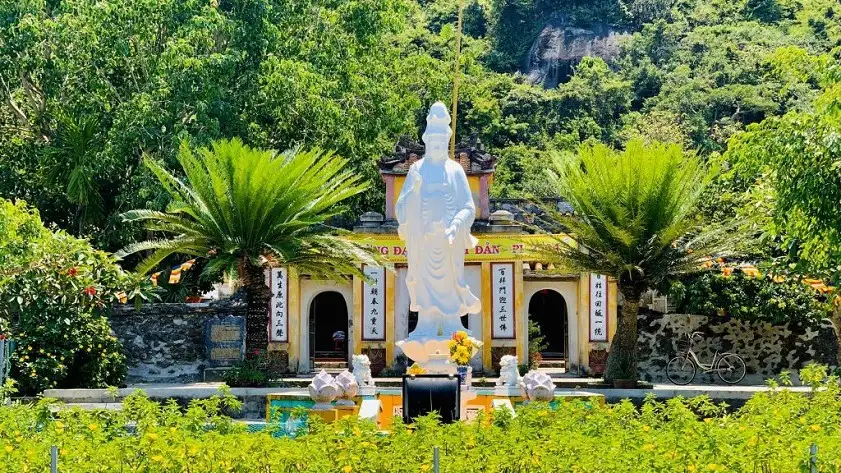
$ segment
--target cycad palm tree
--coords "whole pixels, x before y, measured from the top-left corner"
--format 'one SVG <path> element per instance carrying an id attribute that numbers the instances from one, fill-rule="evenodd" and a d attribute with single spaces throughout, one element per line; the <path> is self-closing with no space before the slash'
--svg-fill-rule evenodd
<path id="1" fill-rule="evenodd" d="M 735 228 L 706 225 L 697 215 L 697 207 L 707 185 L 714 176 L 714 171 L 705 167 L 695 156 L 685 154 L 679 145 L 655 144 L 649 146 L 633 140 L 622 153 L 600 144 L 582 146 L 574 159 L 556 157 L 551 179 L 558 192 L 567 199 L 576 215 L 564 215 L 547 208 L 549 219 L 566 229 L 575 238 L 573 243 L 560 238 L 540 248 L 541 257 L 567 269 L 606 275 L 616 279 L 623 300 L 616 333 L 612 341 L 605 376 L 606 381 L 623 378 L 637 380 L 637 317 L 642 293 L 677 275 L 697 271 L 709 256 L 726 256 L 731 254 L 739 235 Z"/>
<path id="2" fill-rule="evenodd" d="M 238 274 L 244 285 L 248 304 L 247 321 L 247 348 L 249 353 L 266 347 L 270 293 L 264 278 L 264 269 L 269 265 L 283 265 L 317 277 L 340 280 L 350 275 L 361 275 L 360 262 L 375 263 L 371 251 L 339 236 L 341 232 L 324 224 L 327 220 L 341 212 L 340 202 L 365 190 L 367 186 L 348 169 L 347 161 L 327 152 L 293 150 L 282 153 L 253 149 L 235 140 L 214 142 L 210 148 L 201 148 L 195 153 L 183 142 L 177 157 L 187 179 L 182 180 L 166 170 L 161 164 L 147 158 L 144 162 L 157 177 L 172 199 L 166 211 L 134 210 L 123 214 L 124 222 L 143 221 L 147 230 L 164 234 L 165 238 L 136 243 L 118 252 L 119 257 L 142 251 L 154 250 L 138 266 L 138 271 L 147 272 L 175 253 L 209 259 L 205 271 L 213 276 L 223 271 Z"/>

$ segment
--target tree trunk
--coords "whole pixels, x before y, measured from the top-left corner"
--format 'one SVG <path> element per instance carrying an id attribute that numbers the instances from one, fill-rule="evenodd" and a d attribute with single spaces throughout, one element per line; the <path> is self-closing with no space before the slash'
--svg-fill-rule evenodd
<path id="1" fill-rule="evenodd" d="M 638 377 L 637 372 L 637 352 L 638 342 L 637 319 L 640 301 L 640 295 L 632 290 L 628 295 L 623 291 L 624 300 L 622 305 L 622 309 L 618 316 L 617 330 L 611 343 L 604 376 L 605 382 L 612 383 L 618 379 L 625 379 L 636 381 Z"/>
<path id="2" fill-rule="evenodd" d="M 830 320 L 833 326 L 837 342 L 836 362 L 836 366 L 841 367 L 841 304 L 838 303 L 834 303 L 831 311 L 830 312 Z"/>
<path id="3" fill-rule="evenodd" d="M 269 309 L 271 298 L 271 292 L 266 283 L 263 268 L 244 263 L 242 269 L 243 283 L 246 293 L 247 306 L 246 325 L 246 355 L 251 356 L 257 351 L 267 350 L 268 342 Z"/>

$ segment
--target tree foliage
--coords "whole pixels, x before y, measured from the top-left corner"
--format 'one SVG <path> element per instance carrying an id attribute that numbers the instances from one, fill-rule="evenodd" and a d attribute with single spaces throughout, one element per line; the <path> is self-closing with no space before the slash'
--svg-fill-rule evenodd
<path id="1" fill-rule="evenodd" d="M 831 305 L 826 302 L 826 297 L 820 295 L 811 287 L 798 279 L 775 280 L 773 276 L 752 277 L 737 268 L 729 275 L 724 275 L 719 267 L 709 271 L 693 274 L 672 285 L 669 296 L 678 306 L 677 312 L 718 317 L 725 316 L 752 321 L 765 321 L 775 324 L 795 323 L 810 326 L 817 326 L 829 313 Z"/>
<path id="2" fill-rule="evenodd" d="M 0 199 L 0 323 L 0 332 L 16 341 L 18 347 L 13 354 L 13 375 L 25 393 L 35 393 L 47 388 L 103 387 L 121 383 L 125 375 L 125 359 L 118 341 L 110 332 L 105 311 L 121 298 L 133 298 L 141 286 L 140 280 L 123 272 L 108 254 L 93 249 L 87 241 L 75 238 L 62 231 L 53 232 L 43 226 L 37 212 L 21 202 L 15 203 Z"/>
<path id="3" fill-rule="evenodd" d="M 817 101 L 814 111 L 796 112 L 766 120 L 734 138 L 725 157 L 734 165 L 730 179 L 742 181 L 751 186 L 743 199 L 744 213 L 764 224 L 764 230 L 779 242 L 780 252 L 778 259 L 785 269 L 827 278 L 834 283 L 841 282 L 841 211 L 838 204 L 841 198 L 841 87 L 833 85 Z"/>
<path id="4" fill-rule="evenodd" d="M 733 228 L 710 227 L 695 215 L 699 201 L 716 170 L 706 168 L 697 157 L 685 154 L 678 145 L 656 143 L 648 145 L 633 140 L 624 151 L 616 151 L 604 145 L 583 146 L 575 157 L 556 160 L 554 182 L 560 194 L 565 196 L 575 211 L 575 215 L 564 215 L 553 209 L 546 209 L 551 224 L 561 224 L 576 241 L 569 241 L 562 237 L 541 248 L 541 256 L 568 270 L 602 274 L 616 279 L 624 301 L 616 334 L 612 342 L 605 375 L 606 380 L 625 378 L 636 379 L 637 339 L 636 321 L 641 293 L 672 277 L 698 271 L 703 261 L 711 255 L 725 255 L 731 252 L 738 235 Z"/>
<path id="5" fill-rule="evenodd" d="M 171 170 L 177 170 L 177 147 L 184 138 L 203 146 L 215 139 L 239 137 L 252 146 L 275 149 L 295 145 L 335 150 L 365 179 L 377 183 L 375 158 L 387 151 L 401 134 L 418 135 L 426 105 L 451 95 L 457 0 L 330 1 L 252 0 L 248 2 L 148 0 L 97 3 L 70 0 L 59 2 L 5 2 L 0 9 L 0 196 L 26 199 L 38 208 L 45 220 L 80 235 L 89 235 L 97 245 L 113 251 L 140 237 L 140 228 L 120 222 L 119 214 L 129 208 L 165 208 L 168 199 L 141 160 L 150 154 Z M 776 1 L 546 0 L 473 0 L 465 2 L 465 35 L 458 129 L 461 137 L 477 133 L 493 153 L 504 156 L 498 171 L 512 178 L 522 170 L 542 167 L 542 151 L 575 150 L 580 143 L 595 140 L 619 146 L 635 138 L 684 143 L 705 154 L 724 150 L 728 139 L 747 124 L 794 110 L 808 110 L 819 88 L 814 57 L 831 49 L 841 36 L 832 0 Z M 555 90 L 543 90 L 512 74 L 546 18 L 562 13 L 570 24 L 607 23 L 634 31 L 616 60 L 585 59 L 570 80 Z M 517 177 L 496 194 L 501 197 L 542 196 L 544 184 Z M 380 187 L 351 199 L 348 218 L 383 207 Z"/>
<path id="6" fill-rule="evenodd" d="M 118 257 L 151 250 L 136 269 L 141 273 L 148 272 L 172 254 L 181 254 L 208 260 L 204 270 L 208 277 L 218 277 L 221 273 L 238 274 L 245 283 L 248 299 L 248 351 L 265 348 L 269 293 L 262 270 L 270 265 L 287 267 L 322 279 L 341 279 L 351 275 L 362 275 L 359 262 L 374 262 L 369 251 L 355 243 L 337 235 L 338 231 L 326 225 L 327 220 L 341 212 L 341 203 L 367 189 L 360 176 L 349 169 L 347 160 L 319 150 L 306 151 L 294 149 L 281 153 L 251 148 L 236 139 L 215 141 L 210 148 L 191 149 L 186 142 L 181 145 L 178 160 L 186 179 L 180 179 L 165 169 L 160 163 L 147 158 L 145 162 L 172 200 L 165 211 L 142 209 L 128 211 L 122 215 L 126 221 L 143 223 L 145 229 L 157 236 L 153 239 L 132 244 L 118 253 Z"/>
<path id="7" fill-rule="evenodd" d="M 146 164 L 157 177 L 172 199 L 165 212 L 144 209 L 128 211 L 122 217 L 128 221 L 144 222 L 146 230 L 167 234 L 167 239 L 154 239 L 129 245 L 117 257 L 141 251 L 154 250 L 136 269 L 143 274 L 173 253 L 211 259 L 205 271 L 211 275 L 235 272 L 241 264 L 263 267 L 266 259 L 316 276 L 330 279 L 358 273 L 355 262 L 368 254 L 359 247 L 334 236 L 335 230 L 325 225 L 326 221 L 341 212 L 340 203 L 366 189 L 359 176 L 350 171 L 345 160 L 319 150 L 305 151 L 294 149 L 280 154 L 251 148 L 236 140 L 214 142 L 211 147 L 193 150 L 183 142 L 177 159 L 187 177 L 183 182 L 154 161 L 147 159 Z"/>

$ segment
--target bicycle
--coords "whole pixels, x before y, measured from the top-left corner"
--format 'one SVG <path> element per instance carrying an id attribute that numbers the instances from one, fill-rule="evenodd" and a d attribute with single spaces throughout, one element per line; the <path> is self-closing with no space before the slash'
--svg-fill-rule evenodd
<path id="1" fill-rule="evenodd" d="M 686 334 L 687 342 L 686 348 L 679 351 L 677 355 L 668 362 L 666 369 L 669 380 L 676 385 L 686 385 L 693 381 L 700 366 L 705 374 L 716 373 L 722 381 L 728 384 L 735 384 L 741 381 L 746 373 L 746 366 L 744 360 L 737 354 L 728 352 L 720 353 L 717 349 L 710 364 L 702 363 L 693 349 L 694 341 L 703 339 L 701 332 L 694 332 L 690 334 Z"/>

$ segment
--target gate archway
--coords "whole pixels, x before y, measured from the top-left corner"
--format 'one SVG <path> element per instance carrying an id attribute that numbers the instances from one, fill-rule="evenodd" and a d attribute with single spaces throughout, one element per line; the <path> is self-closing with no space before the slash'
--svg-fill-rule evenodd
<path id="1" fill-rule="evenodd" d="M 566 301 L 560 293 L 551 289 L 543 289 L 538 291 L 530 298 L 528 308 L 529 320 L 535 321 L 539 325 L 541 333 L 547 346 L 541 353 L 545 360 L 559 360 L 566 359 L 569 354 L 569 331 L 568 310 Z"/>
<path id="2" fill-rule="evenodd" d="M 309 311 L 310 358 L 314 361 L 324 360 L 347 361 L 350 334 L 349 327 L 348 308 L 344 297 L 341 293 L 334 291 L 326 291 L 318 294 L 311 301 Z"/>

